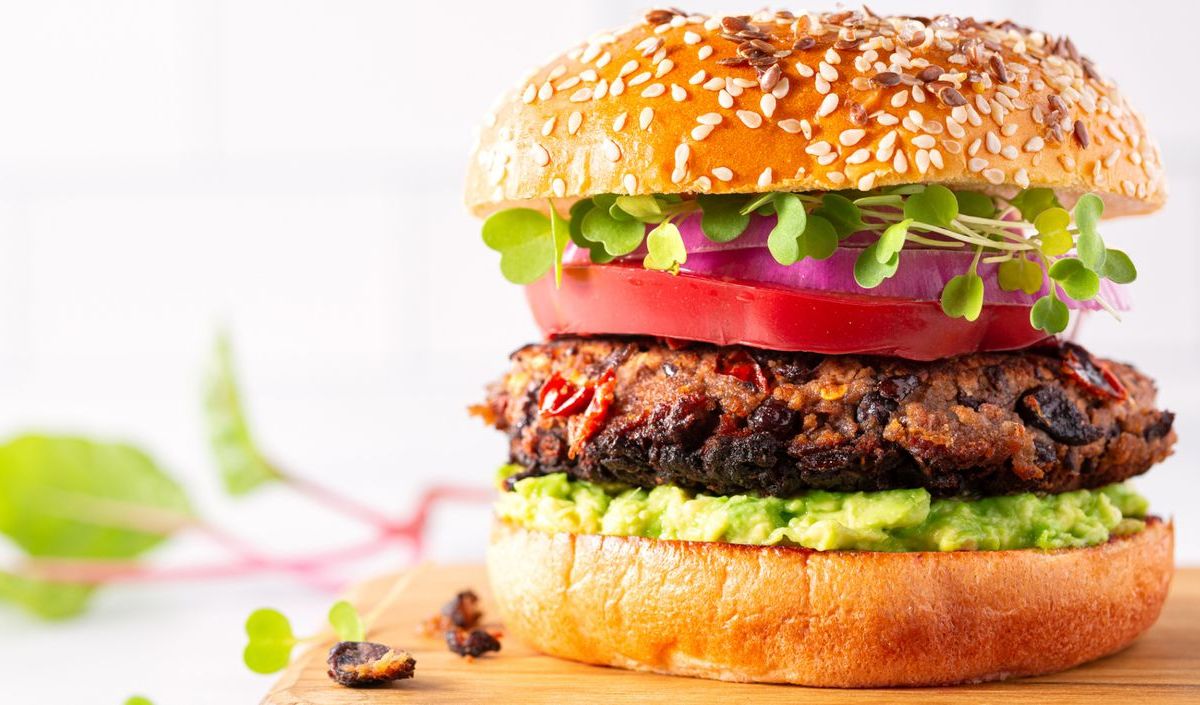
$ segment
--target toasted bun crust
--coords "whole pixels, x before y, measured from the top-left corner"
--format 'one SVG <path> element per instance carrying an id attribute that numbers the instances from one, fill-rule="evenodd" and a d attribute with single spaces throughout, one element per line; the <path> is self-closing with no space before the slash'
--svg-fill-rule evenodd
<path id="1" fill-rule="evenodd" d="M 782 682 L 829 687 L 913 686 L 985 681 L 1058 671 L 1118 651 L 1147 629 L 1158 616 L 1172 575 L 1173 526 L 1154 519 L 1143 532 L 1095 547 L 1075 550 L 930 553 L 819 552 L 799 549 L 533 532 L 500 523 L 495 529 L 487 560 L 494 599 L 508 631 L 546 654 L 597 664 L 734 681 Z"/>
<path id="2" fill-rule="evenodd" d="M 984 23 L 947 17 L 925 20 L 847 12 L 813 14 L 767 13 L 744 19 L 680 15 L 658 9 L 633 26 L 597 36 L 549 62 L 515 87 L 486 118 L 468 174 L 466 202 L 479 215 L 527 200 L 571 199 L 605 193 L 726 193 L 860 189 L 915 182 L 936 182 L 1004 194 L 1029 185 L 1053 187 L 1068 204 L 1081 192 L 1097 192 L 1107 201 L 1107 216 L 1156 210 L 1165 198 L 1161 159 L 1143 121 L 1111 82 L 1065 37 L 1056 38 L 1008 23 Z"/>

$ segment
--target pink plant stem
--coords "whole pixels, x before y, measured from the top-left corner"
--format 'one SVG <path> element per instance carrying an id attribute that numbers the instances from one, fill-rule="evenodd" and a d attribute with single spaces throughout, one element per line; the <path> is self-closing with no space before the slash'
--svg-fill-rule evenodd
<path id="1" fill-rule="evenodd" d="M 314 501 L 332 510 L 357 520 L 371 524 L 382 530 L 390 530 L 394 524 L 393 520 L 375 509 L 325 486 L 303 478 L 281 472 L 284 482 L 297 491 Z"/>

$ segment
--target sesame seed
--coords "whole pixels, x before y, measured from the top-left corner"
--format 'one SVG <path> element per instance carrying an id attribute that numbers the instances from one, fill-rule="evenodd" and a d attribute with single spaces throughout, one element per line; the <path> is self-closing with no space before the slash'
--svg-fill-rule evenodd
<path id="1" fill-rule="evenodd" d="M 639 118 L 639 126 L 644 130 L 648 129 L 653 119 L 654 115 L 653 109 L 649 107 L 645 107 L 640 113 Z"/>
<path id="2" fill-rule="evenodd" d="M 692 138 L 697 141 L 702 141 L 714 130 L 714 126 L 710 125 L 702 124 L 694 127 L 690 133 Z"/>
<path id="3" fill-rule="evenodd" d="M 652 75 L 649 71 L 643 71 L 627 81 L 627 84 L 632 87 L 644 83 L 650 79 Z"/>
<path id="4" fill-rule="evenodd" d="M 814 86 L 818 93 L 823 94 L 828 94 L 831 90 L 831 86 L 829 82 L 821 76 L 817 76 L 814 80 Z"/>
<path id="5" fill-rule="evenodd" d="M 1001 149 L 1000 154 L 1007 159 L 1012 160 L 1016 159 L 1019 155 L 1019 150 L 1013 145 L 1006 145 Z"/>
<path id="6" fill-rule="evenodd" d="M 770 93 L 764 93 L 760 99 L 760 107 L 764 116 L 768 118 L 772 117 L 775 111 L 777 104 L 776 98 Z"/>
<path id="7" fill-rule="evenodd" d="M 736 114 L 743 124 L 752 129 L 758 128 L 762 122 L 762 116 L 757 112 L 746 110 L 738 110 Z"/>
<path id="8" fill-rule="evenodd" d="M 602 78 L 596 85 L 591 96 L 592 100 L 598 100 L 603 98 L 607 94 L 608 88 L 608 82 Z"/>
<path id="9" fill-rule="evenodd" d="M 677 84 L 672 84 L 671 89 L 671 97 L 676 102 L 681 102 L 687 99 L 688 95 L 685 89 Z"/>
<path id="10" fill-rule="evenodd" d="M 706 81 L 703 86 L 706 90 L 715 91 L 724 89 L 725 81 L 721 78 L 714 76 Z"/>
<path id="11" fill-rule="evenodd" d="M 537 96 L 539 100 L 544 101 L 552 97 L 554 90 L 551 84 L 547 81 L 542 84 L 538 91 Z"/>
<path id="12" fill-rule="evenodd" d="M 695 181 L 694 187 L 702 192 L 706 192 L 710 190 L 712 186 L 711 180 L 706 176 L 700 176 Z"/>
<path id="13" fill-rule="evenodd" d="M 726 167 L 717 167 L 711 170 L 714 177 L 723 182 L 727 182 L 731 181 L 734 175 L 730 169 Z"/>
<path id="14" fill-rule="evenodd" d="M 832 93 L 825 96 L 820 105 L 816 113 L 816 117 L 818 118 L 827 116 L 833 113 L 837 108 L 839 101 L 838 95 Z"/>
<path id="15" fill-rule="evenodd" d="M 638 67 L 638 62 L 635 60 L 631 60 L 624 64 L 618 74 L 619 77 L 624 77 L 636 71 Z"/>
<path id="16" fill-rule="evenodd" d="M 914 158 L 919 174 L 924 175 L 928 170 L 930 163 L 929 153 L 927 149 L 919 149 L 916 153 Z"/>
<path id="17" fill-rule="evenodd" d="M 722 107 L 727 109 L 732 108 L 734 102 L 732 97 L 727 90 L 723 89 L 718 93 L 718 102 Z"/>
<path id="18" fill-rule="evenodd" d="M 1021 168 L 1015 174 L 1014 178 L 1018 185 L 1023 188 L 1028 188 L 1031 184 L 1027 169 Z"/>
<path id="19" fill-rule="evenodd" d="M 843 130 L 839 135 L 839 142 L 844 146 L 852 146 L 858 143 L 865 135 L 865 130 L 857 128 Z"/>
<path id="20" fill-rule="evenodd" d="M 929 156 L 931 164 L 937 168 L 940 169 L 944 168 L 944 164 L 943 157 L 940 151 L 936 149 L 929 150 Z"/>
<path id="21" fill-rule="evenodd" d="M 666 87 L 661 83 L 655 83 L 646 87 L 641 93 L 641 97 L 646 98 L 653 98 L 661 96 L 666 92 Z"/>
<path id="22" fill-rule="evenodd" d="M 565 182 L 562 178 L 556 177 L 552 182 L 552 190 L 555 196 L 562 198 L 565 194 L 566 186 Z"/>
<path id="23" fill-rule="evenodd" d="M 976 173 L 983 171 L 987 166 L 987 160 L 976 157 L 969 160 L 968 167 L 971 172 Z"/>
<path id="24" fill-rule="evenodd" d="M 810 155 L 817 156 L 822 156 L 831 153 L 832 149 L 832 145 L 828 142 L 823 140 L 810 144 L 805 147 L 805 152 Z"/>
<path id="25" fill-rule="evenodd" d="M 997 168 L 991 168 L 983 170 L 983 175 L 986 180 L 995 185 L 1003 183 L 1005 176 L 1003 171 Z"/>
<path id="26" fill-rule="evenodd" d="M 674 67 L 674 62 L 669 59 L 665 59 L 658 64 L 655 74 L 655 78 L 660 78 L 670 72 Z"/>
<path id="27" fill-rule="evenodd" d="M 609 89 L 610 96 L 620 96 L 624 91 L 625 84 L 622 78 L 619 77 L 614 79 Z"/>
<path id="28" fill-rule="evenodd" d="M 796 63 L 795 67 L 797 71 L 800 76 L 805 78 L 809 78 L 814 76 L 815 72 L 812 68 L 802 63 Z"/>
<path id="29" fill-rule="evenodd" d="M 778 126 L 786 132 L 791 134 L 795 134 L 801 131 L 802 127 L 799 120 L 789 118 L 779 122 Z"/>
<path id="30" fill-rule="evenodd" d="M 582 113 L 575 111 L 568 116 L 568 132 L 570 135 L 574 135 L 580 127 L 582 120 Z"/>
<path id="31" fill-rule="evenodd" d="M 778 82 L 771 92 L 776 99 L 782 99 L 787 96 L 790 89 L 790 81 L 785 75 Z"/>
<path id="32" fill-rule="evenodd" d="M 921 149 L 929 149 L 935 146 L 936 143 L 935 138 L 927 134 L 915 137 L 910 141 L 913 145 Z"/>
<path id="33" fill-rule="evenodd" d="M 698 59 L 702 61 L 708 59 L 713 52 L 713 47 L 706 45 L 701 47 L 698 51 Z"/>
<path id="34" fill-rule="evenodd" d="M 869 150 L 864 148 L 860 148 L 846 158 L 845 162 L 848 164 L 859 164 L 864 163 L 870 159 L 871 154 Z"/>
<path id="35" fill-rule="evenodd" d="M 576 92 L 571 95 L 569 100 L 572 102 L 584 102 L 590 100 L 592 96 L 592 89 L 587 87 L 581 87 Z"/>
<path id="36" fill-rule="evenodd" d="M 677 146 L 674 153 L 675 162 L 677 168 L 682 165 L 686 165 L 690 156 L 690 148 L 686 143 L 682 143 Z"/>
<path id="37" fill-rule="evenodd" d="M 542 127 L 541 132 L 542 136 L 549 136 L 552 132 L 555 126 L 556 122 L 556 116 L 552 116 L 545 121 Z"/>
<path id="38" fill-rule="evenodd" d="M 702 69 L 694 74 L 689 80 L 689 85 L 698 85 L 704 82 L 706 77 L 706 71 Z"/>
<path id="39" fill-rule="evenodd" d="M 706 125 L 718 125 L 723 121 L 723 117 L 721 114 L 714 112 L 710 112 L 701 115 L 696 118 L 697 122 Z"/>
<path id="40" fill-rule="evenodd" d="M 993 154 L 997 154 L 1000 152 L 1002 145 L 997 135 L 992 131 L 988 131 L 985 137 L 985 146 L 988 152 Z"/>
<path id="41" fill-rule="evenodd" d="M 531 149 L 531 155 L 535 163 L 539 166 L 546 166 L 550 161 L 550 157 L 548 151 L 541 145 L 535 143 Z"/>
<path id="42" fill-rule="evenodd" d="M 908 162 L 904 152 L 902 151 L 896 151 L 893 160 L 893 168 L 896 173 L 903 174 L 908 171 Z"/>
<path id="43" fill-rule="evenodd" d="M 1044 139 L 1039 136 L 1033 136 L 1025 143 L 1023 149 L 1027 152 L 1039 152 L 1044 148 L 1045 144 Z"/>
<path id="44" fill-rule="evenodd" d="M 772 183 L 773 177 L 772 169 L 768 166 L 760 175 L 757 181 L 757 185 L 761 188 L 764 188 L 768 186 Z"/>
<path id="45" fill-rule="evenodd" d="M 623 178 L 623 184 L 625 189 L 628 194 L 633 195 L 637 189 L 637 178 L 631 173 L 626 173 Z"/>
<path id="46" fill-rule="evenodd" d="M 872 189 L 875 183 L 876 175 L 874 172 L 869 172 L 861 177 L 858 181 L 857 186 L 858 190 L 863 191 L 868 191 Z"/>
<path id="47" fill-rule="evenodd" d="M 702 41 L 702 37 L 698 34 L 692 31 L 688 31 L 684 33 L 684 40 L 685 44 L 690 45 L 694 45 L 699 43 Z"/>
<path id="48" fill-rule="evenodd" d="M 537 94 L 537 88 L 532 84 L 528 84 L 522 95 L 522 101 L 527 104 L 532 103 Z"/>
<path id="49" fill-rule="evenodd" d="M 626 122 L 627 118 L 627 112 L 622 112 L 614 119 L 613 126 L 613 131 L 620 132 L 623 128 Z"/>
<path id="50" fill-rule="evenodd" d="M 822 79 L 831 83 L 835 81 L 839 78 L 839 73 L 836 68 L 825 62 L 820 62 L 818 71 Z"/>
<path id="51" fill-rule="evenodd" d="M 620 148 L 611 138 L 607 138 L 603 144 L 603 150 L 606 157 L 611 161 L 616 162 L 620 160 L 622 155 Z"/>

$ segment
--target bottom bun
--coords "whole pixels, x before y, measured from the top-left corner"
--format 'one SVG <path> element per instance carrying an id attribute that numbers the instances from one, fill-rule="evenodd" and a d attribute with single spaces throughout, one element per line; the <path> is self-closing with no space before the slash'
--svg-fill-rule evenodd
<path id="1" fill-rule="evenodd" d="M 820 552 L 803 549 L 538 532 L 498 522 L 487 556 L 493 596 L 508 631 L 545 654 L 596 664 L 732 681 L 777 682 L 833 687 L 914 686 L 986 681 L 1062 670 L 1117 651 L 1147 629 L 1159 615 L 1173 571 L 1173 526 L 1153 518 L 1142 532 L 1087 549 L 933 553 Z"/>

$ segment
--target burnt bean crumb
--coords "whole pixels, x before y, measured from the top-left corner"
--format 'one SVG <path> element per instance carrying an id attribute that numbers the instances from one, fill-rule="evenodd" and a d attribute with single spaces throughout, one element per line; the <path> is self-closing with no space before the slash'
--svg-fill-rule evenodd
<path id="1" fill-rule="evenodd" d="M 472 590 L 465 590 L 460 592 L 450 601 L 444 605 L 441 612 L 451 625 L 463 629 L 470 629 L 477 626 L 482 616 L 479 597 Z"/>
<path id="2" fill-rule="evenodd" d="M 353 688 L 374 686 L 398 680 L 414 677 L 416 660 L 409 653 L 395 650 L 385 645 L 371 642 L 339 642 L 332 647 L 328 656 L 328 676 L 340 685 Z"/>
<path id="3" fill-rule="evenodd" d="M 470 630 L 460 629 L 450 629 L 445 632 L 445 639 L 449 650 L 461 656 L 475 658 L 489 652 L 498 652 L 502 649 L 497 635 L 480 628 Z"/>
<path id="4" fill-rule="evenodd" d="M 799 423 L 800 419 L 798 414 L 781 401 L 772 398 L 765 401 L 757 407 L 749 416 L 747 420 L 747 428 L 753 432 L 765 432 L 777 437 L 781 437 L 794 433 Z"/>
<path id="5" fill-rule="evenodd" d="M 1022 395 L 1017 408 L 1019 415 L 1029 424 L 1044 431 L 1052 438 L 1058 442 L 1073 446 L 1086 445 L 1100 439 L 1105 434 L 1102 430 L 1092 425 L 1084 415 L 1058 387 L 1040 386 Z"/>
<path id="6" fill-rule="evenodd" d="M 1171 431 L 1175 416 L 1174 412 L 1164 411 L 1159 414 L 1158 418 L 1147 426 L 1143 432 L 1143 438 L 1148 441 L 1152 441 L 1166 437 Z"/>

